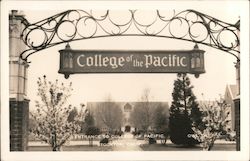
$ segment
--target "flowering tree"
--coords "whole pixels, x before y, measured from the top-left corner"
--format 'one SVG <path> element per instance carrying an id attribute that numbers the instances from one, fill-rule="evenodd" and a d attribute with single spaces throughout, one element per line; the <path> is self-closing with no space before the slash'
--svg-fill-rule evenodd
<path id="1" fill-rule="evenodd" d="M 221 134 L 226 132 L 226 128 L 229 122 L 228 117 L 230 113 L 227 109 L 227 105 L 224 101 L 222 102 L 217 102 L 211 105 L 204 104 L 200 106 L 201 109 L 203 114 L 202 125 L 203 126 L 194 126 L 193 128 L 194 134 L 190 135 L 194 138 L 201 142 L 201 143 L 203 150 L 208 150 L 209 152 L 213 146 L 215 141 Z"/>
<path id="2" fill-rule="evenodd" d="M 73 134 L 77 133 L 82 129 L 78 123 L 80 119 L 83 119 L 83 104 L 81 107 L 81 112 L 71 120 L 68 119 L 71 112 L 74 108 L 71 105 L 65 106 L 72 90 L 72 85 L 66 86 L 63 83 L 59 84 L 57 79 L 54 83 L 46 80 L 46 76 L 44 76 L 43 79 L 39 78 L 37 82 L 38 86 L 38 95 L 41 99 L 41 101 L 35 101 L 36 107 L 35 111 L 30 113 L 31 117 L 35 120 L 35 126 L 30 129 L 31 133 L 35 135 L 35 137 L 47 143 L 51 146 L 53 151 L 60 151 L 62 145 L 66 143 Z"/>

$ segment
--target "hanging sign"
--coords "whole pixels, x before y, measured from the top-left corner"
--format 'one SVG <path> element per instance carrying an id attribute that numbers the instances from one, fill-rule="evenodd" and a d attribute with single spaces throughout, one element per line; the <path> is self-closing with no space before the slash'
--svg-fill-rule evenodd
<path id="1" fill-rule="evenodd" d="M 68 45 L 65 50 L 60 50 L 60 66 L 59 73 L 64 74 L 67 78 L 70 74 L 83 73 L 190 73 L 198 75 L 205 72 L 204 67 L 204 51 L 199 49 L 189 50 L 173 50 L 161 51 L 157 50 L 147 51 L 139 50 L 141 51 L 107 50 L 72 50 Z"/>

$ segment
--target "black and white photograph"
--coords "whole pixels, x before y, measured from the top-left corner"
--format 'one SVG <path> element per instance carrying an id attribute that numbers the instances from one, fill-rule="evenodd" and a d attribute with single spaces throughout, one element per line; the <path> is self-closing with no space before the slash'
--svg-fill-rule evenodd
<path id="1" fill-rule="evenodd" d="M 40 160 L 166 160 L 249 160 L 249 1 L 189 1 L 5 1 L 1 2 L 1 160 L 7 161 Z"/>

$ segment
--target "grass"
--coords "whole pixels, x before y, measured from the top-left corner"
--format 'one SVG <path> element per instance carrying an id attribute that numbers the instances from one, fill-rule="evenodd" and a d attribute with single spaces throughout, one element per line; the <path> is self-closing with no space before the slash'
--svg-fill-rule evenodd
<path id="1" fill-rule="evenodd" d="M 152 145 L 147 144 L 143 144 L 139 146 L 144 151 L 202 151 L 202 148 L 198 146 L 188 147 L 179 146 L 174 144 L 168 144 L 164 145 L 160 144 L 150 144 Z M 62 149 L 62 151 L 113 151 L 113 146 L 109 145 L 101 146 L 93 145 L 95 146 L 81 145 L 75 145 L 73 146 L 64 146 Z M 215 144 L 211 151 L 236 151 L 236 145 L 234 144 Z M 51 151 L 51 148 L 48 146 L 29 146 L 28 149 L 28 151 Z"/>
<path id="2" fill-rule="evenodd" d="M 202 148 L 200 146 L 186 147 L 178 145 L 172 144 L 164 144 L 166 145 L 158 144 L 150 144 L 152 145 L 146 144 L 144 144 L 140 146 L 143 151 L 202 151 Z M 236 151 L 236 145 L 234 144 L 215 144 L 211 151 Z"/>
<path id="3" fill-rule="evenodd" d="M 83 145 L 75 145 L 73 146 L 64 146 L 62 147 L 62 151 L 111 151 L 113 150 L 112 146 L 108 145 L 103 146 L 99 146 L 93 145 L 95 146 Z M 28 149 L 28 151 L 51 151 L 51 147 L 47 146 L 29 146 Z"/>

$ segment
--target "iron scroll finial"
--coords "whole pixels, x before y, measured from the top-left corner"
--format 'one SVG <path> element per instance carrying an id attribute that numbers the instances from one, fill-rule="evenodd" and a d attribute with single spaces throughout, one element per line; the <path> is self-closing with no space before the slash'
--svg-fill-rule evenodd
<path id="1" fill-rule="evenodd" d="M 193 10 L 185 10 L 178 13 L 174 12 L 172 17 L 167 13 L 158 10 L 152 11 L 152 15 L 157 16 L 150 22 L 143 22 L 140 16 L 140 10 L 129 10 L 125 11 L 127 17 L 122 17 L 118 18 L 125 21 L 122 23 L 112 18 L 117 15 L 109 10 L 99 15 L 96 15 L 95 11 L 75 10 L 67 10 L 32 24 L 26 23 L 25 27 L 21 35 L 23 41 L 28 48 L 20 54 L 20 58 L 27 61 L 29 56 L 39 51 L 64 43 L 68 43 L 73 41 L 97 38 L 120 36 L 135 36 L 168 38 L 187 41 L 205 45 L 224 51 L 234 56 L 237 60 L 241 60 L 238 55 L 240 53 L 239 48 L 240 41 L 239 40 L 239 21 L 235 24 L 227 23 L 197 11 Z M 69 30 L 64 30 L 66 26 Z"/>
<path id="2" fill-rule="evenodd" d="M 70 45 L 69 44 L 68 42 L 67 45 L 66 44 L 65 49 L 71 49 Z"/>
<path id="3" fill-rule="evenodd" d="M 199 48 L 197 43 L 195 43 L 194 50 L 198 50 Z"/>

